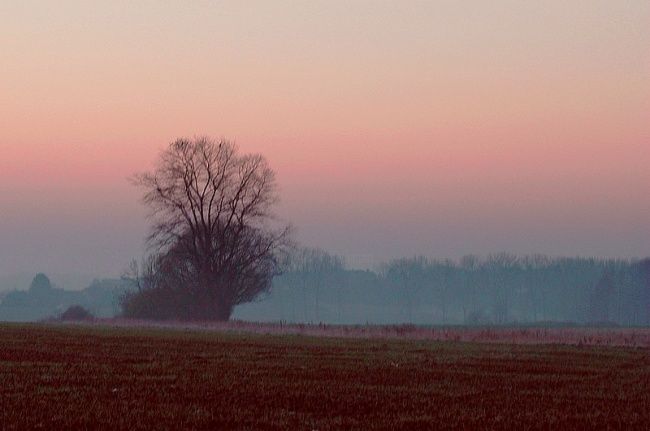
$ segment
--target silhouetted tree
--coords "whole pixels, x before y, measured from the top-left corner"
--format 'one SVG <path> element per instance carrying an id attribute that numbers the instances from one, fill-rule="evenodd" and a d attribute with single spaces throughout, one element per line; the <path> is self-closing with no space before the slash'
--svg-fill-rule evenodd
<path id="1" fill-rule="evenodd" d="M 463 321 L 467 322 L 470 315 L 477 312 L 477 291 L 475 278 L 475 274 L 479 261 L 478 257 L 474 255 L 466 255 L 461 258 L 459 264 L 460 265 L 459 270 L 461 271 L 464 289 L 467 293 L 467 297 L 463 303 L 462 307 L 463 313 Z"/>
<path id="2" fill-rule="evenodd" d="M 644 312 L 645 316 L 645 324 L 650 326 L 650 258 L 646 258 L 637 263 L 637 267 L 640 277 L 641 302 L 645 308 Z"/>
<path id="3" fill-rule="evenodd" d="M 590 317 L 593 322 L 598 322 L 602 323 L 610 321 L 610 315 L 611 299 L 614 289 L 612 281 L 612 275 L 606 270 L 602 277 L 594 287 L 592 294 L 591 301 Z"/>
<path id="4" fill-rule="evenodd" d="M 32 280 L 29 290 L 33 293 L 41 293 L 49 291 L 53 288 L 49 279 L 46 275 L 42 273 L 38 273 Z"/>
<path id="5" fill-rule="evenodd" d="M 293 250 L 287 263 L 287 269 L 289 277 L 284 277 L 283 283 L 293 289 L 299 289 L 303 308 L 303 317 L 305 321 L 321 321 L 321 302 L 323 289 L 330 293 L 327 299 L 336 295 L 337 309 L 340 317 L 342 305 L 342 294 L 341 290 L 342 274 L 345 270 L 345 261 L 343 257 L 331 254 L 319 248 L 300 247 Z M 293 315 L 295 316 L 295 309 Z"/>
<path id="6" fill-rule="evenodd" d="M 415 296 L 426 278 L 426 269 L 429 264 L 429 260 L 422 256 L 417 256 L 419 257 L 395 259 L 383 265 L 382 270 L 383 276 L 393 285 L 401 290 L 404 299 L 408 321 L 413 323 L 413 309 Z"/>
<path id="7" fill-rule="evenodd" d="M 147 309 L 146 317 L 189 319 L 228 320 L 235 306 L 252 300 L 271 287 L 272 277 L 279 272 L 279 256 L 289 242 L 289 227 L 277 224 L 272 210 L 278 199 L 277 187 L 274 173 L 262 155 L 239 154 L 236 146 L 228 141 L 216 141 L 206 138 L 178 139 L 162 152 L 154 171 L 136 175 L 134 183 L 144 189 L 143 202 L 149 209 L 153 225 L 148 241 L 154 252 L 140 278 L 138 292 L 126 296 L 124 303 L 125 312 L 138 315 L 138 304 Z"/>

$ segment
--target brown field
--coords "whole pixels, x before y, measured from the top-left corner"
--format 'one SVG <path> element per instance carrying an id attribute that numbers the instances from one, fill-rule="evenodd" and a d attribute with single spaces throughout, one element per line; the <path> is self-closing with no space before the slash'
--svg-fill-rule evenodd
<path id="1" fill-rule="evenodd" d="M 477 429 L 650 429 L 650 350 L 646 347 L 626 347 L 543 344 L 508 344 L 421 340 L 398 340 L 393 335 L 364 338 L 315 337 L 304 335 L 267 335 L 247 332 L 241 323 L 240 332 L 206 331 L 191 329 L 1 324 L 0 329 L 0 419 L 3 429 L 320 429 L 425 429 L 448 428 Z"/>

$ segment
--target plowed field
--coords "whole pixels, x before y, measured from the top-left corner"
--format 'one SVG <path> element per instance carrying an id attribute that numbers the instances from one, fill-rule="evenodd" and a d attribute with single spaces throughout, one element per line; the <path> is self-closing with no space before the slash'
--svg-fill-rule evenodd
<path id="1" fill-rule="evenodd" d="M 0 428 L 5 429 L 263 429 L 565 429 L 588 428 L 650 429 L 650 350 L 645 348 L 545 345 L 488 344 L 463 342 L 309 337 L 298 335 L 240 334 L 190 330 L 1 324 L 0 329 Z"/>

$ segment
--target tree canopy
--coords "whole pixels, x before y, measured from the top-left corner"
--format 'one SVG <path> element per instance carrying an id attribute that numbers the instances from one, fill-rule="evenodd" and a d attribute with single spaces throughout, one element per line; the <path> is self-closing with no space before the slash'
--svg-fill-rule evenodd
<path id="1" fill-rule="evenodd" d="M 275 174 L 263 156 L 256 154 L 241 154 L 233 143 L 224 140 L 216 141 L 209 138 L 177 139 L 162 152 L 154 170 L 134 176 L 134 183 L 143 189 L 143 202 L 148 208 L 152 227 L 148 240 L 153 252 L 141 278 L 140 291 L 125 300 L 125 311 L 137 315 L 139 301 L 147 305 L 150 315 L 140 316 L 185 319 L 228 320 L 235 305 L 253 300 L 261 293 L 270 288 L 273 276 L 279 272 L 281 255 L 289 243 L 289 227 L 279 222 L 272 211 L 279 198 Z"/>

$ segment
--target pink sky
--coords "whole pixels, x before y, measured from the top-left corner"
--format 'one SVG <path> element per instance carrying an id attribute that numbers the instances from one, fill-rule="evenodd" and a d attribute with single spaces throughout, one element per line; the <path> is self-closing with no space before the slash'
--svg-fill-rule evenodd
<path id="1" fill-rule="evenodd" d="M 140 256 L 146 226 L 136 192 L 125 179 L 134 172 L 149 168 L 164 145 L 179 136 L 208 135 L 233 139 L 246 151 L 263 153 L 275 167 L 282 190 L 280 214 L 296 226 L 299 241 L 353 257 L 359 264 L 400 255 L 424 254 L 436 257 L 503 251 L 560 255 L 650 256 L 650 1 L 588 1 L 562 2 L 476 1 L 170 2 L 3 1 L 0 5 L 0 239 L 0 273 L 41 270 L 117 276 L 131 258 Z"/>

